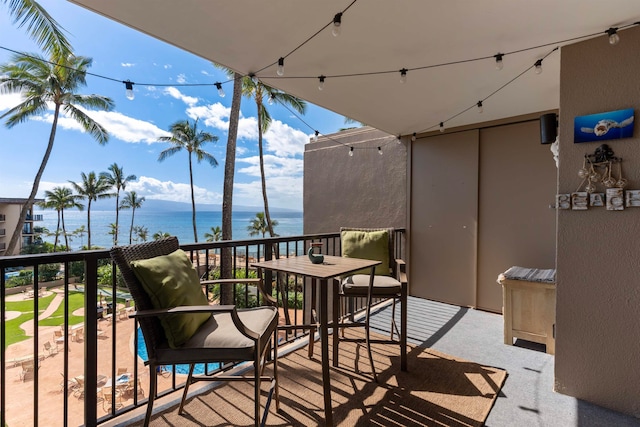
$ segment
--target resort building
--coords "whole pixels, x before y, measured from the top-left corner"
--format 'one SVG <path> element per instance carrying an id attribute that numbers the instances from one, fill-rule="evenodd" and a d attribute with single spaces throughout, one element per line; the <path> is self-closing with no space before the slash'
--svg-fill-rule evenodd
<path id="1" fill-rule="evenodd" d="M 13 232 L 17 226 L 21 210 L 27 201 L 27 199 L 21 198 L 0 198 L 0 256 L 5 255 L 12 255 L 19 254 L 22 248 L 33 243 L 34 237 L 34 222 L 43 220 L 42 214 L 33 214 L 33 205 L 29 209 L 22 230 L 22 235 L 19 243 L 14 249 L 13 253 L 5 253 L 11 239 Z M 43 199 L 36 199 L 35 202 L 39 202 Z"/>

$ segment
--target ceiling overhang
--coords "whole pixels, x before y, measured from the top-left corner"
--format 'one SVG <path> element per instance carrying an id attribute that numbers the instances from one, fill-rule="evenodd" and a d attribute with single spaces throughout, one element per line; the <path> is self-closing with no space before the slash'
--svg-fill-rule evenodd
<path id="1" fill-rule="evenodd" d="M 440 122 L 450 128 L 559 108 L 559 81 L 561 46 L 584 37 L 599 37 L 607 44 L 606 29 L 632 24 L 640 20 L 640 8 L 636 0 L 547 0 L 525 1 L 503 0 L 466 1 L 382 0 L 325 0 L 321 1 L 287 0 L 254 1 L 244 0 L 187 0 L 68 0 L 116 21 L 245 75 L 254 73 L 265 83 L 335 112 L 395 135 L 436 130 Z M 332 36 L 333 16 L 344 9 L 340 37 Z M 496 70 L 494 56 L 505 52 L 503 70 Z M 279 57 L 285 57 L 285 73 L 281 78 L 276 72 Z M 533 64 L 542 58 L 543 73 L 535 74 Z M 402 68 L 408 69 L 406 83 L 399 82 Z M 320 75 L 326 76 L 323 90 L 318 89 Z M 475 106 L 481 99 L 484 103 L 481 114 Z M 585 67 L 598 59 L 585 58 Z"/>

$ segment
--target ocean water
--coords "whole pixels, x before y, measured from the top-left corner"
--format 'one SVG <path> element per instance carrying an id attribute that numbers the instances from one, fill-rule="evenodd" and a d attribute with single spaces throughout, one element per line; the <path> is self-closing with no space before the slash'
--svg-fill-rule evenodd
<path id="1" fill-rule="evenodd" d="M 140 209 L 135 212 L 134 226 L 145 226 L 148 230 L 148 241 L 153 240 L 153 234 L 157 232 L 164 232 L 177 236 L 181 243 L 194 243 L 191 211 L 165 211 Z M 92 246 L 107 248 L 113 246 L 112 237 L 109 233 L 111 223 L 115 223 L 115 211 L 91 210 L 91 232 Z M 274 229 L 275 233 L 281 236 L 297 236 L 303 234 L 303 212 L 275 212 L 270 214 L 272 219 L 278 221 L 278 225 Z M 211 233 L 211 227 L 222 226 L 221 211 L 196 211 L 196 223 L 199 243 L 206 241 L 204 234 Z M 232 236 L 234 240 L 263 237 L 259 236 L 250 237 L 247 228 L 257 212 L 234 212 Z M 64 211 L 66 230 L 70 233 L 82 226 L 87 227 L 87 211 Z M 121 211 L 119 218 L 120 231 L 118 236 L 119 244 L 129 244 L 129 230 L 131 223 L 131 211 Z M 35 227 L 44 227 L 54 234 L 57 227 L 57 213 L 52 210 L 41 210 L 33 213 L 43 215 L 43 221 L 34 222 Z M 87 244 L 87 235 L 85 231 L 84 236 L 74 236 L 70 242 L 71 250 L 76 250 Z M 55 236 L 43 236 L 44 240 L 53 243 Z"/>

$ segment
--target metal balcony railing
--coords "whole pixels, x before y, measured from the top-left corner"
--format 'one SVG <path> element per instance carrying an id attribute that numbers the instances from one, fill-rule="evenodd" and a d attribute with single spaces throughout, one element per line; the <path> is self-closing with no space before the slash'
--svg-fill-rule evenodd
<path id="1" fill-rule="evenodd" d="M 0 222 L 2 222 L 6 221 L 6 216 L 4 214 L 0 214 Z"/>
<path id="2" fill-rule="evenodd" d="M 6 234 L 6 230 L 4 229 L 0 229 L 0 237 L 3 236 L 7 235 Z"/>
<path id="3" fill-rule="evenodd" d="M 146 404 L 148 397 L 145 393 L 148 383 L 148 375 L 159 375 L 158 396 L 168 395 L 182 388 L 185 376 L 181 375 L 178 367 L 168 367 L 163 372 L 149 373 L 143 362 L 145 350 L 136 324 L 127 314 L 131 302 L 126 289 L 121 287 L 116 268 L 112 265 L 107 249 L 61 253 L 0 257 L 0 315 L 3 320 L 0 327 L 1 363 L 4 368 L 0 381 L 0 425 L 97 425 Z M 331 255 L 341 254 L 339 233 L 181 245 L 204 275 L 215 278 L 226 259 L 230 259 L 232 275 L 236 277 L 251 276 L 257 273 L 249 265 L 255 260 L 304 255 L 311 242 L 323 242 L 322 252 Z M 271 275 L 265 271 L 265 285 L 277 298 L 285 321 L 292 326 L 301 325 L 311 318 L 311 298 L 308 279 L 291 275 Z M 133 380 L 121 395 L 118 405 L 109 405 L 100 391 L 109 383 L 118 385 L 122 366 L 129 371 Z M 242 307 L 262 303 L 260 295 L 243 285 L 232 290 L 235 304 Z M 306 334 L 305 330 L 280 332 L 280 340 L 291 341 Z M 404 258 L 404 230 L 397 230 L 397 258 Z M 229 258 L 219 258 L 222 251 L 232 254 Z M 215 372 L 220 367 L 204 368 L 209 372 Z"/>

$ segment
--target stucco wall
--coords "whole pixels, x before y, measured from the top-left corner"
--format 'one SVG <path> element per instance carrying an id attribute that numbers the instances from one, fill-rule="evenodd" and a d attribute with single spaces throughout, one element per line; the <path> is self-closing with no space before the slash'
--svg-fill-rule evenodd
<path id="1" fill-rule="evenodd" d="M 608 211 L 603 208 L 591 208 L 586 211 L 558 210 L 557 259 L 557 281 L 556 354 L 555 360 L 556 390 L 597 404 L 640 417 L 640 208 L 630 208 L 623 211 Z M 559 193 L 569 193 L 576 190 L 581 181 L 576 172 L 582 167 L 583 156 L 594 152 L 599 143 L 573 144 L 573 119 L 578 116 L 634 107 L 636 123 L 640 106 L 640 28 L 620 31 L 620 44 L 613 46 L 609 45 L 605 36 L 561 48 L 560 144 Z M 640 189 L 640 140 L 637 122 L 633 138 L 606 142 L 618 157 L 622 157 L 624 173 L 629 182 L 628 189 Z"/>
<path id="2" fill-rule="evenodd" d="M 406 143 L 397 143 L 395 137 L 375 129 L 365 127 L 319 138 L 318 142 L 311 142 L 305 146 L 304 161 L 304 234 L 336 232 L 342 227 L 385 227 L 406 228 L 406 178 L 407 156 Z M 354 146 L 353 156 L 349 156 L 348 146 Z M 378 153 L 377 147 L 381 147 L 382 155 Z"/>

